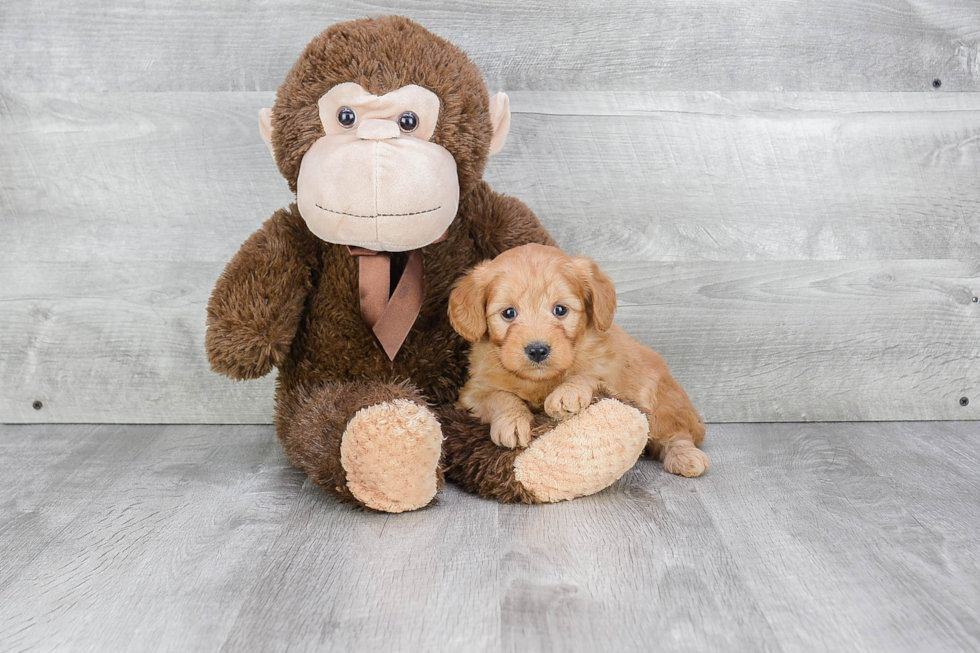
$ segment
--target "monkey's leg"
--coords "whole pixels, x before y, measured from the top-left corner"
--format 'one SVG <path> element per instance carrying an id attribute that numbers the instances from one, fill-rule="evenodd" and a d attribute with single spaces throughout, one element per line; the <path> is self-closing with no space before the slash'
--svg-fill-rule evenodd
<path id="1" fill-rule="evenodd" d="M 304 470 L 317 485 L 340 500 L 383 512 L 402 512 L 429 506 L 443 485 L 442 471 L 439 467 L 442 439 L 440 425 L 417 390 L 408 384 L 358 382 L 306 388 L 277 397 L 276 427 L 282 446 L 293 464 Z"/>
<path id="2" fill-rule="evenodd" d="M 635 464 L 647 441 L 649 429 L 647 420 L 641 412 L 616 400 L 602 399 L 556 426 L 544 416 L 537 416 L 536 437 L 525 450 L 500 448 L 490 440 L 489 428 L 461 410 L 450 407 L 440 408 L 440 416 L 446 437 L 443 447 L 446 476 L 468 491 L 506 503 L 550 503 L 593 494 L 611 485 Z"/>

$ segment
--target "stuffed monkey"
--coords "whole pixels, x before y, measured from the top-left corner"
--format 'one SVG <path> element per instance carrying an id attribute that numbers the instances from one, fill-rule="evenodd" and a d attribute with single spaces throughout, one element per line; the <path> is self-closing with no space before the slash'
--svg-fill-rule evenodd
<path id="1" fill-rule="evenodd" d="M 479 70 L 460 49 L 401 16 L 336 23 L 311 41 L 278 90 L 274 108 L 260 111 L 260 132 L 297 201 L 278 211 L 245 241 L 219 278 L 208 304 L 206 346 L 212 369 L 235 379 L 253 379 L 278 369 L 274 423 L 285 454 L 321 488 L 341 500 L 379 511 L 400 512 L 428 506 L 447 478 L 469 491 L 505 502 L 554 502 L 605 489 L 635 463 L 645 444 L 648 422 L 636 409 L 606 398 L 557 426 L 542 418 L 527 449 L 504 449 L 490 442 L 488 428 L 453 406 L 466 377 L 467 344 L 450 326 L 446 310 L 453 282 L 474 264 L 525 243 L 555 244 L 533 214 L 522 202 L 493 192 L 481 178 L 487 158 L 503 146 L 511 119 L 505 94 L 489 98 Z"/>

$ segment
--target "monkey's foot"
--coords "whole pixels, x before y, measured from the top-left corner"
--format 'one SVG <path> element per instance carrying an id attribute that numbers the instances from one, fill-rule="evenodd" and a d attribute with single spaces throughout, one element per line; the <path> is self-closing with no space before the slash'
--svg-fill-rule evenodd
<path id="1" fill-rule="evenodd" d="M 603 399 L 556 426 L 553 430 L 532 441 L 529 447 L 518 455 L 514 464 L 515 477 L 536 500 L 544 503 L 561 501 L 592 494 L 607 487 L 617 480 L 634 465 L 647 442 L 649 427 L 646 417 L 639 411 L 616 400 Z"/>
<path id="2" fill-rule="evenodd" d="M 418 509 L 431 503 L 438 489 L 438 466 L 443 438 L 440 426 L 434 415 L 428 408 L 406 399 L 397 399 L 359 410 L 348 423 L 341 442 L 341 463 L 346 474 L 348 488 L 356 498 L 366 506 L 379 511 L 396 513 Z"/>

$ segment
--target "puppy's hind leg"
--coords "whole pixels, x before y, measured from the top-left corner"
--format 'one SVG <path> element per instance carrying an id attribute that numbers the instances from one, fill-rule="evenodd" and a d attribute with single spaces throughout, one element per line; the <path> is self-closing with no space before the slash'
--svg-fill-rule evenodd
<path id="1" fill-rule="evenodd" d="M 660 450 L 658 458 L 663 462 L 664 468 L 668 473 L 680 475 L 687 477 L 697 477 L 704 473 L 710 465 L 707 455 L 695 446 L 691 440 L 685 439 L 679 439 L 658 447 Z"/>
<path id="2" fill-rule="evenodd" d="M 646 449 L 650 456 L 663 462 L 665 472 L 689 477 L 697 477 L 704 473 L 710 465 L 709 457 L 697 447 L 704 441 L 705 425 L 700 416 L 691 404 L 684 390 L 670 378 L 665 382 L 661 384 L 656 407 L 648 416 L 650 423 L 650 436 Z"/>

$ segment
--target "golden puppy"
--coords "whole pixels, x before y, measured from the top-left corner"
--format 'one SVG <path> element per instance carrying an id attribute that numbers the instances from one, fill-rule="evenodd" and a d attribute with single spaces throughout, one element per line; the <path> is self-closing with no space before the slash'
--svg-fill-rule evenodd
<path id="1" fill-rule="evenodd" d="M 589 406 L 597 390 L 626 401 L 644 412 L 651 424 L 647 452 L 662 461 L 667 472 L 691 477 L 701 475 L 709 465 L 708 457 L 696 447 L 703 441 L 706 426 L 682 388 L 674 381 L 663 358 L 612 323 L 617 303 L 614 285 L 592 260 L 584 257 L 570 257 L 557 248 L 531 244 L 506 251 L 493 260 L 479 264 L 457 283 L 450 296 L 449 315 L 453 328 L 473 345 L 470 355 L 470 379 L 461 390 L 459 404 L 491 427 L 491 438 L 496 444 L 510 448 L 528 445 L 532 428 L 532 409 L 560 421 Z"/>

